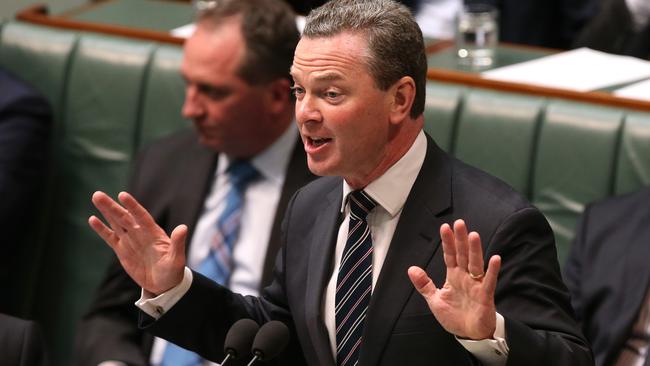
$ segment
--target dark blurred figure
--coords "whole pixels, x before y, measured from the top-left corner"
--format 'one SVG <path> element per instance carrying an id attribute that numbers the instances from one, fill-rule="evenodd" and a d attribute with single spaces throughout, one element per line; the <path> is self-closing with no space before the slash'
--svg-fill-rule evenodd
<path id="1" fill-rule="evenodd" d="M 4 314 L 0 314 L 0 365 L 5 366 L 44 366 L 48 365 L 46 350 L 45 351 L 43 336 L 40 327 L 34 322 L 13 317 Z"/>
<path id="2" fill-rule="evenodd" d="M 576 238 L 564 270 L 564 276 L 572 296 L 572 302 L 584 333 L 591 344 L 597 366 L 650 366 L 648 347 L 650 340 L 650 240 L 650 187 L 638 192 L 621 196 L 590 205 L 586 208 L 576 233 Z"/>
<path id="3" fill-rule="evenodd" d="M 20 292 L 20 268 L 25 266 L 17 258 L 21 255 L 35 250 L 35 248 L 27 246 L 31 228 L 24 225 L 28 222 L 34 222 L 32 216 L 39 198 L 39 192 L 43 190 L 49 149 L 49 137 L 51 126 L 51 110 L 45 99 L 29 86 L 0 68 L 0 232 L 2 232 L 2 247 L 3 253 L 0 259 L 0 312 L 18 315 L 20 306 L 15 291 Z"/>
<path id="4" fill-rule="evenodd" d="M 633 56 L 646 59 L 650 58 L 650 2 L 646 0 L 602 0 L 599 12 L 580 34 L 575 43 L 574 47 L 588 47 L 606 52 Z"/>
<path id="5" fill-rule="evenodd" d="M 440 12 L 452 11 L 459 8 L 464 4 L 480 3 L 492 5 L 499 10 L 499 41 L 504 42 L 563 49 L 570 48 L 576 37 L 581 30 L 595 15 L 598 9 L 599 0 L 404 0 L 398 1 L 408 6 L 416 16 L 426 35 L 435 38 L 452 38 L 453 28 L 442 32 L 444 36 L 440 37 L 426 34 L 427 27 L 422 21 L 423 14 L 418 14 L 428 8 L 433 9 L 434 16 L 440 16 Z M 326 0 L 287 0 L 299 14 L 306 14 L 313 8 L 323 4 Z M 453 27 L 453 22 L 447 22 L 445 28 Z"/>
<path id="6" fill-rule="evenodd" d="M 306 15 L 313 9 L 327 2 L 327 0 L 286 0 L 291 6 L 297 14 Z M 412 10 L 414 10 L 420 0 L 397 0 L 407 6 Z"/>

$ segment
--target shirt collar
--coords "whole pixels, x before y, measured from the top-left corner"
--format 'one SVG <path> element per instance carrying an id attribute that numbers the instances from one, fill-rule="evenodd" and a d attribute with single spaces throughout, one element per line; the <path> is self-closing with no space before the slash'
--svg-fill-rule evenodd
<path id="1" fill-rule="evenodd" d="M 276 141 L 257 155 L 250 159 L 251 164 L 255 167 L 264 179 L 270 180 L 279 184 L 283 183 L 286 170 L 289 161 L 289 157 L 297 141 L 298 134 L 295 120 Z M 216 175 L 223 175 L 233 159 L 225 154 L 219 154 Z"/>
<path id="2" fill-rule="evenodd" d="M 414 142 L 406 153 L 392 166 L 382 175 L 373 181 L 364 188 L 364 191 L 382 207 L 393 217 L 398 214 L 403 207 L 425 159 L 427 142 L 424 132 L 420 131 Z M 344 211 L 348 196 L 353 190 L 343 179 L 343 196 L 341 212 L 345 212 Z"/>

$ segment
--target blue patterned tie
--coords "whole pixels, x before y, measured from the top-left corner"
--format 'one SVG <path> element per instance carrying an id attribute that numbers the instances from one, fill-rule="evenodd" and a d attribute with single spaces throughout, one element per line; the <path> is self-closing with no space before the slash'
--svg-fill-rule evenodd
<path id="1" fill-rule="evenodd" d="M 350 215 L 348 237 L 342 256 L 338 274 L 335 301 L 336 336 L 337 350 L 337 366 L 357 365 L 359 358 L 359 354 L 366 315 L 372 292 L 372 266 L 373 250 L 371 234 L 366 218 L 370 211 L 376 206 L 376 202 L 363 191 L 354 191 L 349 196 Z"/>
<path id="2" fill-rule="evenodd" d="M 217 227 L 215 235 L 212 241 L 209 254 L 199 266 L 197 271 L 218 283 L 228 285 L 233 267 L 233 260 L 232 253 L 234 245 L 238 238 L 245 190 L 247 185 L 259 176 L 259 172 L 247 161 L 239 160 L 231 163 L 227 171 L 230 179 L 230 189 L 225 198 L 226 204 L 217 221 Z M 195 366 L 202 365 L 203 359 L 198 355 L 173 344 L 169 343 L 165 349 L 161 366 Z"/>

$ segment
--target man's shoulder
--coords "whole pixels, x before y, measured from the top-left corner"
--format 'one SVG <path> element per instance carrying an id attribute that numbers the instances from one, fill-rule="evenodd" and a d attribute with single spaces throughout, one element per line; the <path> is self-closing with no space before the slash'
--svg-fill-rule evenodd
<path id="1" fill-rule="evenodd" d="M 622 223 L 626 221 L 629 216 L 637 216 L 650 214 L 650 186 L 637 191 L 603 199 L 592 203 L 588 205 L 585 211 L 589 216 L 601 219 L 606 219 Z"/>
<path id="2" fill-rule="evenodd" d="M 525 208 L 532 207 L 530 202 L 522 193 L 517 191 L 511 186 L 499 178 L 492 175 L 476 167 L 467 164 L 452 157 L 452 179 L 453 195 L 460 197 L 471 197 L 476 204 L 486 207 L 490 207 L 492 212 L 496 210 L 515 211 Z"/>
<path id="3" fill-rule="evenodd" d="M 10 108 L 20 108 L 31 113 L 49 114 L 51 113 L 49 104 L 42 94 L 22 80 L 0 69 L 0 90 L 3 90 L 0 94 L 0 111 Z"/>
<path id="4" fill-rule="evenodd" d="M 138 153 L 138 160 L 141 166 L 144 163 L 153 165 L 161 163 L 168 167 L 171 166 L 189 164 L 198 157 L 212 157 L 216 153 L 198 142 L 198 137 L 193 129 L 179 131 L 144 144 Z"/>

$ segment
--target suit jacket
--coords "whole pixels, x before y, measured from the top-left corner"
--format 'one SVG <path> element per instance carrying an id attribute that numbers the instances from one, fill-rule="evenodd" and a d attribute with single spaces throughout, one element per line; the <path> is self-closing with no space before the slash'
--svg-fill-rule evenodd
<path id="1" fill-rule="evenodd" d="M 215 152 L 199 144 L 193 131 L 173 135 L 153 144 L 140 154 L 135 166 L 130 184 L 130 191 L 150 212 L 156 221 L 168 234 L 178 225 L 187 224 L 189 228 L 188 237 L 190 239 L 212 184 L 218 156 Z M 76 351 L 78 364 L 96 366 L 99 362 L 107 360 L 120 360 L 130 365 L 148 365 L 153 338 L 137 328 L 137 309 L 133 304 L 140 296 L 140 289 L 130 278 L 115 258 L 109 269 L 88 312 L 83 318 L 77 334 Z M 307 168 L 306 158 L 302 144 L 297 143 L 291 156 L 268 246 L 262 281 L 262 286 L 270 283 L 275 255 L 280 248 L 280 237 L 281 215 L 291 196 L 297 189 L 314 178 Z"/>
<path id="2" fill-rule="evenodd" d="M 407 199 L 369 305 L 359 365 L 469 365 L 477 362 L 458 342 L 437 323 L 421 295 L 415 291 L 407 276 L 407 268 L 413 264 L 425 268 L 438 287 L 443 285 L 446 273 L 438 231 L 441 224 L 463 217 L 471 228 L 482 235 L 486 258 L 495 254 L 502 255 L 503 262 L 495 297 L 497 309 L 505 318 L 510 365 L 590 365 L 592 361 L 588 346 L 572 316 L 568 292 L 561 279 L 551 230 L 542 214 L 504 183 L 447 155 L 429 139 L 425 161 Z M 336 234 L 341 218 L 342 178 L 326 176 L 297 191 L 288 207 L 283 226 L 283 247 L 277 259 L 274 282 L 258 297 L 242 297 L 212 283 L 196 273 L 189 291 L 169 311 L 156 321 L 141 312 L 141 326 L 164 338 L 193 349 L 213 360 L 222 360 L 221 348 L 226 331 L 233 322 L 242 317 L 250 317 L 261 323 L 271 319 L 283 321 L 289 326 L 292 336 L 288 348 L 276 363 L 280 365 L 334 365 L 325 325 L 322 320 L 322 298 L 324 289 L 332 271 Z"/>
<path id="3" fill-rule="evenodd" d="M 0 354 L 2 357 L 0 364 L 4 366 L 46 366 L 48 362 L 44 344 L 44 339 L 39 326 L 35 322 L 20 319 L 3 314 L 0 314 Z"/>
<path id="4" fill-rule="evenodd" d="M 565 279 L 572 296 L 572 302 L 585 335 L 592 345 L 597 365 L 613 365 L 630 334 L 650 283 L 650 267 L 647 262 L 650 257 L 650 188 L 638 192 L 607 200 L 588 206 L 581 219 L 564 272 Z"/>
<path id="5" fill-rule="evenodd" d="M 47 171 L 52 114 L 49 105 L 43 97 L 27 84 L 0 69 L 0 201 L 0 230 L 2 234 L 2 249 L 3 253 L 0 257 L 0 290 L 3 294 L 0 298 L 0 311 L 16 315 L 20 313 L 19 305 L 15 299 L 25 298 L 20 294 L 25 288 L 17 282 L 16 275 L 26 268 L 32 269 L 36 264 L 26 266 L 26 260 L 32 260 L 36 248 L 27 244 L 34 242 L 27 233 L 34 232 L 25 224 L 34 222 L 34 212 L 40 199 L 40 193 L 44 190 Z"/>
<path id="6" fill-rule="evenodd" d="M 499 40 L 504 42 L 565 49 L 570 47 L 578 33 L 596 13 L 600 0 L 465 0 L 464 3 L 488 3 L 494 5 L 499 11 Z"/>
<path id="7" fill-rule="evenodd" d="M 600 12 L 586 25 L 575 41 L 574 47 L 588 47 L 606 52 L 633 56 L 646 59 L 650 58 L 650 24 L 639 30 L 635 29 L 633 20 L 625 0 L 602 0 L 602 4 Z"/>

